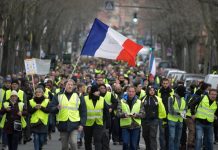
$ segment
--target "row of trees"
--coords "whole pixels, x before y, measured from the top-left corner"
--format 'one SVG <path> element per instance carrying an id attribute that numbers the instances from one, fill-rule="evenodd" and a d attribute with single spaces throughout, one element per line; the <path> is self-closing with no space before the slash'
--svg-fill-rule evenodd
<path id="1" fill-rule="evenodd" d="M 218 16 L 218 0 L 146 0 L 146 5 L 155 6 L 162 9 L 156 10 L 145 10 L 143 13 L 145 18 L 148 17 L 154 21 L 152 25 L 154 34 L 156 35 L 158 42 L 160 42 L 162 47 L 162 54 L 163 58 L 166 58 L 166 49 L 169 47 L 173 48 L 174 52 L 175 60 L 179 68 L 184 69 L 189 72 L 199 72 L 198 67 L 198 63 L 203 64 L 203 72 L 206 73 L 211 69 L 211 66 L 218 65 Z M 199 55 L 197 49 L 202 49 L 203 53 Z"/>
<path id="2" fill-rule="evenodd" d="M 40 49 L 44 49 L 48 53 L 56 53 L 61 55 L 64 48 L 64 43 L 71 41 L 74 49 L 77 49 L 79 46 L 79 40 L 81 35 L 84 31 L 90 21 L 95 17 L 99 7 L 103 4 L 101 0 L 91 0 L 93 1 L 85 0 L 18 0 L 0 0 L 0 34 L 1 38 L 0 53 L 0 74 L 4 75 L 18 71 L 23 69 L 23 61 L 26 56 L 28 52 L 31 52 L 31 57 L 39 57 L 40 53 Z"/>
<path id="3" fill-rule="evenodd" d="M 26 0 L 0 0 L 0 37 L 1 41 L 0 48 L 0 74 L 6 75 L 23 69 L 23 61 L 27 54 L 27 52 L 31 52 L 31 57 L 39 57 L 41 49 L 45 50 L 47 54 L 55 53 L 60 56 L 66 48 L 66 42 L 72 41 L 73 50 L 79 50 L 80 37 L 84 37 L 85 32 L 89 24 L 93 20 L 105 1 L 99 0 Z M 218 53 L 218 0 L 142 0 L 133 2 L 139 2 L 146 6 L 151 6 L 161 9 L 141 9 L 141 14 L 140 15 L 148 25 L 150 30 L 150 25 L 152 25 L 152 33 L 161 44 L 162 50 L 161 56 L 166 60 L 166 49 L 170 47 L 174 50 L 175 61 L 179 68 L 184 69 L 189 72 L 198 72 L 198 65 L 199 63 L 204 65 L 204 73 L 208 72 L 208 66 L 212 66 L 217 65 Z M 198 55 L 199 44 L 203 52 L 201 55 Z M 151 20 L 148 24 L 148 20 Z"/>

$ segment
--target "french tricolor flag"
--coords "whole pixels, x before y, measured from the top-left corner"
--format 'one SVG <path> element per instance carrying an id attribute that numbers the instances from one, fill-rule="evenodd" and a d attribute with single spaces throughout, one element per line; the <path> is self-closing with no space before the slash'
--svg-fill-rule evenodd
<path id="1" fill-rule="evenodd" d="M 108 58 L 106 59 L 122 60 L 128 62 L 129 67 L 130 66 L 135 66 L 135 60 L 137 53 L 144 47 L 140 45 L 139 45 L 121 34 L 111 28 L 96 18 L 95 20 L 92 27 L 90 32 L 86 40 L 82 50 L 81 55 L 86 55 L 95 57 Z"/>
<path id="2" fill-rule="evenodd" d="M 155 60 L 154 53 L 155 52 L 151 51 L 149 59 L 149 70 L 151 75 L 152 73 L 153 77 L 155 77 L 156 73 L 156 65 Z"/>

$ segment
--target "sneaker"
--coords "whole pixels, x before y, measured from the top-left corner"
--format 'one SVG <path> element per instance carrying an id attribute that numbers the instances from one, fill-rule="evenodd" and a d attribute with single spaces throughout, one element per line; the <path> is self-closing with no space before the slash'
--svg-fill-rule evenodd
<path id="1" fill-rule="evenodd" d="M 8 149 L 7 145 L 2 145 L 2 150 L 8 150 Z"/>
<path id="2" fill-rule="evenodd" d="M 113 142 L 113 145 L 119 145 L 119 142 Z"/>

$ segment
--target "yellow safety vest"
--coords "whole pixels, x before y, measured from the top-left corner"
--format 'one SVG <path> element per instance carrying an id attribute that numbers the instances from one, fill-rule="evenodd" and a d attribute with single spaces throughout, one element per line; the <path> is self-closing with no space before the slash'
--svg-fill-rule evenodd
<path id="1" fill-rule="evenodd" d="M 161 98 L 157 96 L 154 96 L 157 98 L 158 102 L 158 117 L 161 119 L 166 118 L 166 111 L 163 103 Z M 143 104 L 145 100 L 145 97 L 142 101 Z"/>
<path id="2" fill-rule="evenodd" d="M 104 78 L 103 80 L 105 84 L 108 84 L 109 82 L 107 78 Z"/>
<path id="3" fill-rule="evenodd" d="M 155 79 L 156 84 L 160 85 L 158 84 L 160 84 L 160 79 L 157 75 Z"/>
<path id="4" fill-rule="evenodd" d="M 191 111 L 190 107 L 187 111 L 186 116 L 187 116 L 191 117 Z M 188 102 L 189 104 L 190 102 L 191 101 L 193 97 L 191 97 Z M 203 96 L 201 94 L 201 100 Z M 195 108 L 196 108 L 196 107 L 195 106 Z"/>
<path id="5" fill-rule="evenodd" d="M 45 98 L 49 99 L 49 92 L 50 92 L 54 95 L 51 91 L 50 89 L 46 88 L 45 87 L 45 91 L 44 94 Z"/>
<path id="6" fill-rule="evenodd" d="M 0 89 L 0 110 L 2 108 L 2 104 L 5 93 L 5 90 L 4 89 Z"/>
<path id="7" fill-rule="evenodd" d="M 133 106 L 131 112 L 129 106 L 126 102 L 127 101 L 122 99 L 121 102 L 121 104 L 122 112 L 128 114 L 128 115 L 131 114 L 138 113 L 140 112 L 141 104 L 141 100 L 139 100 L 137 99 Z M 133 118 L 129 117 L 130 118 L 120 118 L 120 126 L 122 127 L 126 126 L 130 126 L 132 124 L 133 120 L 139 125 L 141 125 L 141 119 L 137 118 Z"/>
<path id="8" fill-rule="evenodd" d="M 40 110 L 35 111 L 31 116 L 30 121 L 30 123 L 38 123 L 39 120 L 41 120 L 41 122 L 45 125 L 47 125 L 48 121 L 48 118 L 49 114 L 44 112 L 43 111 L 39 109 Z M 42 107 L 46 108 L 49 102 L 49 99 L 44 99 L 42 103 L 41 104 Z M 29 102 L 31 107 L 34 108 L 36 105 L 37 104 L 34 99 L 31 99 Z"/>
<path id="9" fill-rule="evenodd" d="M 201 101 L 198 107 L 196 112 L 195 117 L 201 119 L 207 119 L 207 121 L 212 123 L 213 121 L 214 123 L 214 119 L 215 115 L 214 115 L 217 109 L 217 103 L 215 100 L 210 106 L 209 103 L 209 99 L 207 95 L 205 95 Z"/>
<path id="10" fill-rule="evenodd" d="M 4 127 L 6 120 L 6 114 L 4 114 L 0 123 L 0 128 L 4 128 Z M 25 128 L 27 124 L 26 123 L 26 122 L 23 116 L 21 116 L 21 122 L 22 128 Z M 22 112 L 23 110 L 24 103 L 23 102 L 19 102 L 18 105 L 19 111 Z M 8 108 L 9 106 L 9 102 L 4 102 L 3 104 L 4 108 Z"/>
<path id="11" fill-rule="evenodd" d="M 24 92 L 22 90 L 18 90 L 18 96 L 20 101 L 23 102 Z M 11 95 L 11 91 L 13 90 L 7 90 L 6 93 L 6 100 L 9 100 Z"/>
<path id="12" fill-rule="evenodd" d="M 186 104 L 184 97 L 181 98 L 181 104 L 179 109 L 178 103 L 176 97 L 172 96 L 174 97 L 172 97 L 174 101 L 173 107 L 175 112 L 180 113 L 181 113 L 185 110 Z M 183 118 L 179 115 L 176 115 L 168 113 L 167 117 L 168 119 L 168 120 L 176 122 L 183 122 Z"/>
<path id="13" fill-rule="evenodd" d="M 138 100 L 139 98 L 140 100 L 144 97 L 146 96 L 146 92 L 143 90 L 141 90 Z"/>
<path id="14" fill-rule="evenodd" d="M 55 94 L 58 94 L 61 90 L 62 89 L 58 88 L 55 90 Z"/>
<path id="15" fill-rule="evenodd" d="M 102 74 L 103 72 L 103 70 L 97 69 L 95 69 L 95 73 L 98 74 Z"/>
<path id="16" fill-rule="evenodd" d="M 111 99 L 112 92 L 111 94 L 111 92 L 107 92 L 104 97 L 105 101 L 108 105 L 111 105 L 112 104 Z"/>
<path id="17" fill-rule="evenodd" d="M 96 121 L 96 124 L 101 125 L 103 125 L 103 116 L 104 102 L 104 98 L 100 96 L 99 101 L 98 99 L 94 108 L 93 101 L 91 99 L 90 100 L 88 95 L 84 97 L 87 109 L 87 115 L 86 126 L 92 126 Z"/>
<path id="18" fill-rule="evenodd" d="M 166 111 L 164 105 L 162 101 L 162 99 L 157 96 L 156 97 L 158 101 L 158 111 L 159 115 L 158 115 L 160 119 L 166 118 Z"/>
<path id="19" fill-rule="evenodd" d="M 80 117 L 79 110 L 80 100 L 79 96 L 75 93 L 73 93 L 70 99 L 71 100 L 68 100 L 65 94 L 62 94 L 58 95 L 59 106 L 60 105 L 61 105 L 61 109 L 60 109 L 58 114 L 57 115 L 57 121 L 67 121 L 68 119 L 73 122 L 77 122 L 80 121 Z"/>

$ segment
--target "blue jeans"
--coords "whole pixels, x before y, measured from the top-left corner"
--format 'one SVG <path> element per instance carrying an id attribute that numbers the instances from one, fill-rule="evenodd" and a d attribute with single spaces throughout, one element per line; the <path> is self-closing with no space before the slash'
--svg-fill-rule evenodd
<path id="1" fill-rule="evenodd" d="M 123 150 L 137 150 L 138 139 L 140 131 L 140 128 L 130 129 L 123 128 L 122 131 L 123 146 Z"/>
<path id="2" fill-rule="evenodd" d="M 168 141 L 168 135 L 166 138 L 166 136 L 168 132 L 166 132 L 168 128 L 168 127 L 163 125 L 163 122 L 160 118 L 159 121 L 159 136 L 160 150 L 166 150 L 166 148 L 168 144 L 165 143 Z"/>
<path id="3" fill-rule="evenodd" d="M 213 150 L 213 125 L 212 123 L 208 125 L 201 124 L 200 122 L 196 121 L 196 133 L 195 146 L 195 150 L 197 150 L 201 149 L 202 145 L 202 138 L 204 135 L 204 140 L 205 148 L 208 150 Z"/>
<path id="4" fill-rule="evenodd" d="M 47 133 L 33 133 L 34 139 L 34 150 L 41 150 L 44 143 L 46 139 Z"/>
<path id="5" fill-rule="evenodd" d="M 180 142 L 181 137 L 182 133 L 183 122 L 176 122 L 168 120 L 169 137 L 169 142 L 168 149 L 171 150 L 179 150 Z"/>

